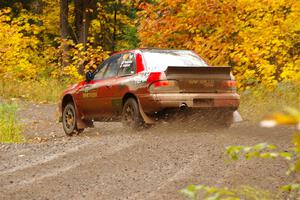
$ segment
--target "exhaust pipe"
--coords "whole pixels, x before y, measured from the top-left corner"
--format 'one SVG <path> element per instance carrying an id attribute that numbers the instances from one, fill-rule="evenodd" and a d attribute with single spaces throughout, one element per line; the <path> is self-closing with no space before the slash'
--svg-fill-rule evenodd
<path id="1" fill-rule="evenodd" d="M 185 103 L 183 103 L 179 106 L 180 110 L 184 110 L 188 108 L 187 104 Z"/>

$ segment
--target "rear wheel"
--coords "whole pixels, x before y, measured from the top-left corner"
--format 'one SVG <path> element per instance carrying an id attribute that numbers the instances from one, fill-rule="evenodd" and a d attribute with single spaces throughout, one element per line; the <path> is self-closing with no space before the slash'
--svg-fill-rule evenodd
<path id="1" fill-rule="evenodd" d="M 75 134 L 79 134 L 79 133 L 83 132 L 84 129 L 78 129 L 76 123 L 77 118 L 76 113 L 75 107 L 73 103 L 68 103 L 65 107 L 64 109 L 62 119 L 63 117 L 63 128 L 66 134 L 66 135 L 71 136 Z"/>
<path id="2" fill-rule="evenodd" d="M 122 121 L 123 125 L 130 128 L 130 129 L 137 130 L 143 127 L 144 123 L 143 119 L 142 119 L 137 101 L 133 98 L 128 98 L 130 99 L 127 99 L 123 107 L 122 116 Z"/>

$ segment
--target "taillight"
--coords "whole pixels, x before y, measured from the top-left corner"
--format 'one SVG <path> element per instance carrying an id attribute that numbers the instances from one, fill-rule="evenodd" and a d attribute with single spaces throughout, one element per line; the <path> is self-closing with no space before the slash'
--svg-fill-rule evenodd
<path id="1" fill-rule="evenodd" d="M 165 80 L 166 78 L 166 76 L 164 72 L 151 72 L 148 77 L 147 79 L 147 83 L 151 84 L 151 83 L 161 80 Z"/>
<path id="2" fill-rule="evenodd" d="M 179 89 L 177 81 L 173 80 L 164 80 L 162 81 L 158 81 L 151 84 L 149 88 L 151 93 L 159 93 L 166 92 L 164 93 L 169 92 L 167 93 L 178 92 L 179 90 Z"/>
<path id="3" fill-rule="evenodd" d="M 230 80 L 231 81 L 226 81 L 225 84 L 227 87 L 234 88 L 236 87 L 236 81 Z"/>
<path id="4" fill-rule="evenodd" d="M 235 90 L 236 88 L 236 81 L 232 80 L 225 80 L 227 81 L 222 81 L 220 87 L 221 85 L 221 89 L 228 89 Z"/>
<path id="5" fill-rule="evenodd" d="M 151 93 L 172 92 L 178 92 L 179 89 L 178 84 L 176 80 L 167 80 L 166 75 L 164 72 L 151 72 L 148 77 L 147 79 L 147 83 L 149 83 L 149 89 Z"/>
<path id="6" fill-rule="evenodd" d="M 156 81 L 160 80 L 161 74 L 161 72 L 153 72 L 151 73 L 150 73 L 147 79 L 147 83 L 152 83 Z"/>
<path id="7" fill-rule="evenodd" d="M 154 87 L 158 87 L 169 86 L 170 85 L 170 81 L 158 81 L 153 83 Z"/>

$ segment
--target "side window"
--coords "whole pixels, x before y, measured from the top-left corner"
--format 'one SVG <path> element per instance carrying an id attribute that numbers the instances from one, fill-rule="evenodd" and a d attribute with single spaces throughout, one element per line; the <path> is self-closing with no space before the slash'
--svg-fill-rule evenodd
<path id="1" fill-rule="evenodd" d="M 94 80 L 99 80 L 104 78 L 104 75 L 107 69 L 108 65 L 110 61 L 110 59 L 107 59 L 105 62 L 100 65 L 94 73 L 95 73 Z"/>
<path id="2" fill-rule="evenodd" d="M 120 66 L 121 62 L 121 55 L 119 54 L 117 55 L 116 55 L 112 57 L 111 56 L 110 62 L 108 62 L 107 70 L 105 71 L 104 78 L 108 78 L 112 77 L 117 76 L 118 70 Z"/>
<path id="3" fill-rule="evenodd" d="M 118 74 L 119 76 L 123 76 L 130 75 L 134 74 L 136 69 L 135 68 L 135 58 L 134 53 L 124 53 L 123 55 L 122 53 L 120 68 Z"/>

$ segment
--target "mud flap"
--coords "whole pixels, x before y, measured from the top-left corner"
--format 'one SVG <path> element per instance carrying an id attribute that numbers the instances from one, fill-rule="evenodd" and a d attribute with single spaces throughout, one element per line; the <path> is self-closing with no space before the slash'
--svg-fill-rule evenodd
<path id="1" fill-rule="evenodd" d="M 242 122 L 243 121 L 242 117 L 238 111 L 235 111 L 233 114 L 233 123 Z"/>
<path id="2" fill-rule="evenodd" d="M 144 113 L 146 112 L 144 112 L 139 100 L 138 99 L 138 104 L 140 113 L 143 119 L 146 124 L 154 124 L 155 122 Z"/>
<path id="3" fill-rule="evenodd" d="M 77 113 L 78 107 L 77 109 L 77 105 L 75 105 L 76 112 L 77 118 L 76 125 L 77 129 L 93 128 L 94 126 L 93 121 L 89 120 L 87 120 L 85 119 L 83 114 L 81 113 Z"/>
<path id="4" fill-rule="evenodd" d="M 79 129 L 90 128 L 94 128 L 94 125 L 92 120 L 80 119 L 78 118 L 77 122 L 77 126 L 75 126 Z"/>

